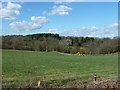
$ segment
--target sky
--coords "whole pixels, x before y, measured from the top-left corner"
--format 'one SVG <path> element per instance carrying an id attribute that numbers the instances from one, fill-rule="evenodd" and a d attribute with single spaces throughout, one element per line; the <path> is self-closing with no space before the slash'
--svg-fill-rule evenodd
<path id="1" fill-rule="evenodd" d="M 23 35 L 41 33 L 56 33 L 61 35 L 62 36 L 70 36 L 97 37 L 101 38 L 106 37 L 112 38 L 116 36 L 118 36 L 118 3 L 116 2 L 23 2 L 6 2 L 8 3 L 3 2 L 5 3 L 0 3 L 0 14 L 0 18 L 2 21 L 2 31 L 1 35 Z"/>

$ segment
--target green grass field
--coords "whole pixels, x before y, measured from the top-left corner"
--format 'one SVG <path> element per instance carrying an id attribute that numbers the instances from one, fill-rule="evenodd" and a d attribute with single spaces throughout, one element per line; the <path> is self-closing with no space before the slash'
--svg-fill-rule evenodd
<path id="1" fill-rule="evenodd" d="M 24 87 L 28 85 L 35 86 L 37 86 L 37 81 L 40 80 L 44 81 L 45 79 L 45 82 L 42 82 L 42 85 L 46 85 L 53 86 L 61 87 L 69 82 L 76 81 L 74 80 L 79 80 L 84 84 L 88 83 L 92 81 L 93 81 L 93 76 L 96 72 L 99 81 L 100 80 L 117 80 L 118 68 L 118 55 L 105 55 L 87 56 L 67 55 L 57 53 L 53 52 L 40 52 L 30 51 L 8 50 L 4 50 L 2 51 L 3 57 L 2 63 L 3 83 L 3 87 Z"/>

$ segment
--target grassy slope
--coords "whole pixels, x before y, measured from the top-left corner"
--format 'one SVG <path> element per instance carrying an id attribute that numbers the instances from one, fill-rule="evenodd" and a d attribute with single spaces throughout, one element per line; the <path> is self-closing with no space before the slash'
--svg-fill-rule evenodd
<path id="1" fill-rule="evenodd" d="M 2 63 L 3 67 L 3 87 L 17 87 L 26 85 L 25 81 L 26 82 L 33 82 L 32 86 L 33 85 L 37 85 L 37 81 L 40 80 L 46 80 L 46 83 L 50 85 L 62 86 L 64 84 L 70 81 L 78 79 L 82 81 L 84 83 L 88 83 L 86 82 L 92 81 L 93 75 L 93 74 L 97 73 L 99 79 L 117 79 L 117 75 L 118 59 L 117 55 L 108 55 L 90 56 L 82 56 L 70 55 L 72 56 L 57 54 L 59 53 L 49 52 L 41 52 L 27 51 L 9 50 L 3 50 L 3 59 Z"/>

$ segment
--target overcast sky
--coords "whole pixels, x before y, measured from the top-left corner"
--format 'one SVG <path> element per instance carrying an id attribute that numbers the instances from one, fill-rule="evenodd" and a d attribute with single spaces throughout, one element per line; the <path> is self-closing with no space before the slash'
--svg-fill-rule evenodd
<path id="1" fill-rule="evenodd" d="M 65 2 L 23 2 L 9 2 L 7 3 L 0 3 L 0 14 L 1 12 L 0 17 L 2 20 L 2 35 L 14 35 L 12 34 L 21 35 L 31 34 L 40 33 L 57 33 L 63 36 L 77 36 L 102 37 L 113 37 L 117 36 L 118 32 L 118 28 L 117 30 L 118 24 L 118 3 L 116 2 Z"/>

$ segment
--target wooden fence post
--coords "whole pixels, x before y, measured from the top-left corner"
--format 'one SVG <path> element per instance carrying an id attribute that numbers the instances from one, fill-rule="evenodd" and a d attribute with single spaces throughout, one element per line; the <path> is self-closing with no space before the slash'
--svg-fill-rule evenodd
<path id="1" fill-rule="evenodd" d="M 97 75 L 95 73 L 94 75 L 94 81 L 98 80 L 97 79 Z"/>

